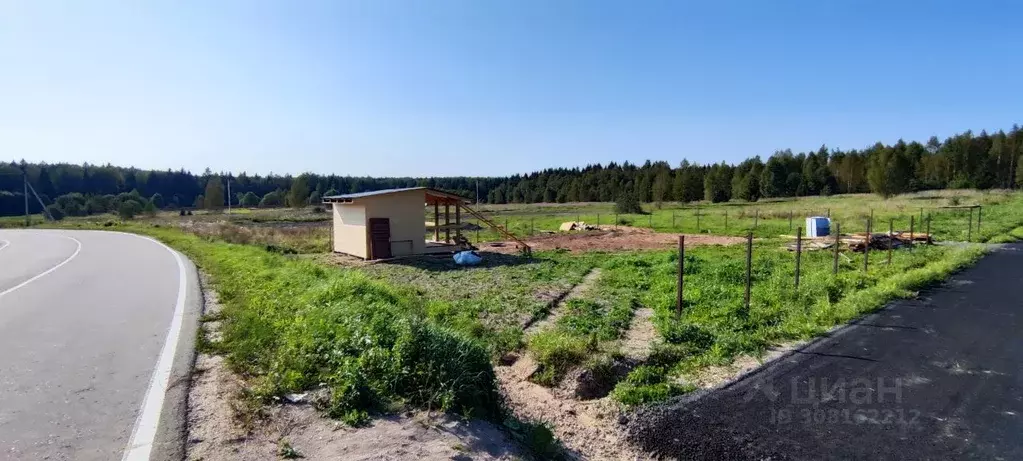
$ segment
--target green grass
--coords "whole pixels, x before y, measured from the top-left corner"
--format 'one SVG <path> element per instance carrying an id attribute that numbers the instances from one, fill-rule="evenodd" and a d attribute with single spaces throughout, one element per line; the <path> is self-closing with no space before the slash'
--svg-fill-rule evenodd
<path id="1" fill-rule="evenodd" d="M 684 377 L 709 365 L 727 364 L 740 355 L 758 355 L 773 343 L 809 339 L 898 297 L 905 297 L 973 262 L 983 251 L 977 247 L 918 247 L 912 251 L 895 251 L 890 267 L 883 252 L 871 252 L 871 271 L 862 273 L 862 255 L 850 254 L 837 277 L 831 274 L 831 252 L 804 252 L 800 290 L 793 290 L 793 254 L 779 249 L 782 240 L 773 237 L 787 232 L 787 208 L 804 207 L 808 212 L 829 204 L 836 219 L 858 219 L 880 201 L 863 197 L 837 197 L 757 204 L 762 213 L 753 265 L 752 301 L 748 311 L 743 305 L 743 250 L 742 246 L 687 248 L 685 308 L 681 316 L 674 314 L 677 256 L 674 251 L 591 253 L 538 252 L 532 261 L 493 255 L 481 267 L 457 268 L 449 261 L 376 264 L 358 268 L 338 268 L 313 258 L 288 255 L 280 248 L 296 248 L 298 253 L 316 253 L 324 244 L 319 234 L 252 231 L 251 224 L 202 222 L 219 230 L 209 231 L 179 225 L 178 217 L 163 216 L 122 224 L 107 217 L 66 220 L 61 227 L 104 228 L 149 234 L 179 249 L 209 273 L 224 303 L 222 341 L 199 343 L 205 350 L 225 352 L 231 366 L 252 382 L 254 397 L 266 401 L 285 393 L 327 385 L 334 395 L 324 411 L 351 424 L 363 423 L 372 413 L 403 404 L 495 417 L 502 414 L 491 361 L 499 354 L 525 345 L 543 366 L 535 380 L 552 385 L 570 368 L 612 353 L 638 307 L 653 308 L 655 326 L 663 340 L 645 364 L 620 383 L 612 395 L 625 404 L 646 404 L 691 390 Z M 961 202 L 985 203 L 984 226 L 975 239 L 1023 238 L 1023 195 L 991 193 L 964 194 Z M 552 300 L 575 284 L 594 266 L 603 270 L 595 285 L 582 296 L 563 303 L 564 313 L 552 328 L 523 339 L 522 324 L 544 315 Z M 911 212 L 916 202 L 944 202 L 948 197 L 923 195 L 890 200 L 875 209 L 875 219 Z M 504 211 L 521 226 L 542 212 L 598 211 L 608 204 L 579 207 L 509 207 Z M 671 230 L 671 209 L 665 208 L 650 216 L 656 230 Z M 953 235 L 956 211 L 932 222 L 935 230 Z M 748 205 L 709 206 L 738 220 Z M 707 216 L 700 229 L 723 230 L 723 222 Z M 677 230 L 696 231 L 684 219 Z M 556 214 L 550 224 L 564 219 Z"/>
<path id="2" fill-rule="evenodd" d="M 500 225 L 506 225 L 516 235 L 527 236 L 546 231 L 556 231 L 561 222 L 579 220 L 593 224 L 611 225 L 618 221 L 626 225 L 651 228 L 659 232 L 698 233 L 740 236 L 752 231 L 757 238 L 774 238 L 780 235 L 793 235 L 809 216 L 831 216 L 845 233 L 865 231 L 867 219 L 873 214 L 875 232 L 887 231 L 890 219 L 897 230 L 909 230 L 912 215 L 915 229 L 924 230 L 929 216 L 933 235 L 940 240 L 983 242 L 1023 224 L 1023 192 L 996 191 L 946 190 L 901 195 L 886 200 L 876 195 L 868 194 L 764 200 L 756 203 L 732 202 L 715 204 L 703 203 L 695 204 L 663 203 L 659 209 L 655 204 L 644 204 L 646 214 L 616 215 L 611 203 L 486 205 L 480 207 L 488 218 Z M 469 232 L 468 237 L 483 241 L 502 240 L 496 232 L 486 229 L 477 233 Z M 982 205 L 983 211 L 973 211 L 973 228 L 970 232 L 970 211 L 943 208 L 957 203 L 961 205 Z M 979 231 L 977 227 L 978 213 L 982 215 Z"/>

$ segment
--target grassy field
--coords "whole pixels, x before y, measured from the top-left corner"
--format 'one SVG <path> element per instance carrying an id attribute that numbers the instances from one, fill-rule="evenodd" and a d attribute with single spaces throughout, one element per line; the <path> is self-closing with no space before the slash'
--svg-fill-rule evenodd
<path id="1" fill-rule="evenodd" d="M 692 208 L 665 207 L 650 214 L 618 217 L 638 224 L 653 222 L 655 230 L 744 234 L 759 210 L 750 308 L 743 304 L 744 259 L 742 246 L 708 246 L 686 249 L 686 305 L 681 315 L 674 313 L 677 255 L 674 251 L 622 251 L 603 253 L 536 252 L 532 260 L 489 253 L 481 267 L 458 268 L 448 259 L 417 259 L 378 264 L 345 265 L 326 255 L 329 239 L 328 214 L 302 210 L 251 210 L 231 215 L 201 213 L 187 218 L 169 212 L 124 223 L 110 215 L 68 219 L 56 225 L 129 231 L 152 235 L 179 249 L 209 273 L 225 304 L 223 340 L 209 346 L 224 353 L 233 367 L 251 382 L 253 397 L 267 402 L 279 395 L 326 385 L 333 391 L 324 411 L 355 425 L 373 413 L 404 405 L 437 408 L 495 418 L 502 416 L 492 363 L 504 352 L 528 349 L 542 365 L 536 380 L 551 385 L 572 366 L 599 367 L 614 351 L 638 308 L 652 308 L 658 340 L 650 358 L 616 386 L 613 396 L 626 405 L 654 402 L 693 388 L 685 377 L 704 367 L 729 363 L 738 355 L 757 355 L 773 344 L 810 338 L 899 297 L 905 297 L 976 260 L 984 250 L 979 246 L 930 246 L 895 252 L 890 266 L 882 253 L 873 253 L 869 272 L 862 272 L 862 255 L 843 256 L 839 276 L 831 275 L 831 252 L 804 252 L 799 291 L 793 289 L 794 255 L 779 248 L 788 229 L 789 210 L 797 217 L 828 212 L 840 223 L 858 223 L 874 212 L 876 222 L 897 217 L 906 222 L 922 208 L 933 217 L 932 228 L 940 239 L 966 240 L 966 215 L 938 206 L 983 204 L 984 220 L 980 232 L 973 228 L 973 240 L 1008 241 L 1023 237 L 1023 193 L 953 191 L 910 195 L 885 201 L 868 195 L 703 206 L 698 230 Z M 534 229 L 553 228 L 567 217 L 596 223 L 596 214 L 610 211 L 610 204 L 486 206 L 490 215 L 508 219 L 514 231 L 533 224 Z M 552 303 L 596 267 L 602 271 L 591 290 L 561 305 L 564 314 L 548 329 L 524 338 L 523 325 L 547 315 Z M 0 225 L 17 226 L 19 217 L 0 219 Z"/>
<path id="2" fill-rule="evenodd" d="M 651 228 L 658 232 L 697 233 L 740 236 L 752 231 L 757 238 L 774 238 L 780 235 L 793 235 L 809 216 L 830 216 L 845 233 L 865 231 L 867 219 L 873 214 L 875 231 L 887 231 L 889 220 L 893 220 L 896 230 L 910 230 L 910 217 L 914 215 L 916 230 L 925 229 L 928 216 L 931 221 L 931 231 L 938 240 L 967 241 L 983 242 L 1023 224 L 1023 194 L 1017 192 L 997 191 L 950 190 L 924 192 L 899 196 L 886 200 L 871 193 L 830 197 L 810 197 L 782 200 L 769 200 L 753 203 L 691 204 L 663 203 L 660 208 L 653 204 L 643 205 L 648 214 L 616 215 L 611 203 L 484 205 L 480 207 L 488 218 L 500 225 L 506 225 L 515 235 L 526 236 L 545 231 L 556 231 L 562 222 L 580 220 L 586 223 L 608 225 L 616 223 Z M 983 211 L 973 211 L 973 231 L 969 232 L 970 210 L 942 208 L 942 207 L 980 205 Z M 480 241 L 500 240 L 496 232 L 486 229 L 477 234 Z M 469 237 L 476 241 L 477 233 L 470 233 Z M 978 213 L 982 219 L 978 231 Z"/>

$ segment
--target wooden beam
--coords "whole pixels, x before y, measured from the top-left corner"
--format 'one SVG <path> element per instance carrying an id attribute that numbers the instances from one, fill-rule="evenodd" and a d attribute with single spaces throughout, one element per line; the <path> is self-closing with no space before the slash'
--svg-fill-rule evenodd
<path id="1" fill-rule="evenodd" d="M 450 225 L 450 205 L 447 203 L 445 203 L 444 212 L 445 210 L 445 225 Z M 445 227 L 445 243 L 450 243 L 450 229 Z"/>
<path id="2" fill-rule="evenodd" d="M 439 220 L 439 204 L 436 202 L 434 202 L 434 220 L 433 218 L 434 226 L 434 241 L 439 241 L 439 226 L 438 228 Z"/>
<path id="3" fill-rule="evenodd" d="M 456 227 L 456 240 L 460 240 L 461 234 L 461 206 L 455 201 L 455 224 L 459 227 Z"/>

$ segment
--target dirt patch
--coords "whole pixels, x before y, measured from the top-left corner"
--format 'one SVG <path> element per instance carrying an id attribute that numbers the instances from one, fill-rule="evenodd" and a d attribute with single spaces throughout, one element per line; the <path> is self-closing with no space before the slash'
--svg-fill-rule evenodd
<path id="1" fill-rule="evenodd" d="M 253 410 L 244 407 L 241 397 L 247 383 L 228 369 L 223 357 L 206 354 L 199 354 L 188 397 L 188 435 L 185 458 L 191 461 L 206 460 L 227 460 L 280 459 L 280 450 L 286 443 L 305 459 L 312 460 L 508 460 L 531 459 L 530 455 L 509 438 L 498 426 L 479 420 L 464 420 L 448 415 L 413 412 L 376 418 L 369 427 L 355 429 L 325 418 L 308 403 L 274 405 L 263 409 L 258 420 L 252 420 Z M 220 306 L 215 292 L 205 288 L 206 314 L 216 313 Z M 217 326 L 215 322 L 206 322 L 203 327 L 215 334 Z M 209 287 L 203 275 L 203 287 Z"/>
<path id="2" fill-rule="evenodd" d="M 645 361 L 649 356 L 655 341 L 658 341 L 658 335 L 652 320 L 654 313 L 653 309 L 643 307 L 636 310 L 628 330 L 626 331 L 621 344 L 621 352 L 627 358 L 639 361 Z"/>
<path id="3" fill-rule="evenodd" d="M 609 398 L 586 401 L 576 400 L 570 391 L 561 388 L 551 389 L 528 381 L 531 359 L 526 355 L 513 365 L 495 367 L 502 393 L 512 412 L 520 419 L 546 422 L 552 425 L 555 434 L 574 458 L 589 460 L 644 460 L 653 459 L 624 442 L 622 408 Z"/>
<path id="4" fill-rule="evenodd" d="M 536 236 L 523 240 L 535 251 L 563 249 L 575 252 L 649 249 L 666 249 L 677 245 L 678 237 L 683 234 L 655 232 L 651 229 L 622 226 L 601 226 L 600 230 L 556 233 Z M 697 234 L 685 234 L 687 246 L 704 245 L 729 245 L 742 243 L 746 239 L 739 237 L 721 236 Z M 512 242 L 494 242 L 480 244 L 481 249 L 497 252 L 516 252 Z"/>
<path id="5" fill-rule="evenodd" d="M 589 291 L 599 278 L 601 273 L 601 268 L 593 268 L 584 276 L 582 280 L 568 291 L 562 296 L 554 297 L 551 301 L 551 306 L 548 310 L 549 314 L 544 318 L 526 325 L 524 335 L 528 335 L 534 333 L 544 330 L 554 325 L 559 318 L 564 315 L 564 310 L 560 308 L 563 303 L 569 300 L 577 298 L 582 296 Z"/>

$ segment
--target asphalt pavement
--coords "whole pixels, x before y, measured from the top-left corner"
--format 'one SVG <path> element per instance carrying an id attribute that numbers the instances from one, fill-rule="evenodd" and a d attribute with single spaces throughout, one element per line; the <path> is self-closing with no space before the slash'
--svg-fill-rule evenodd
<path id="1" fill-rule="evenodd" d="M 985 257 L 974 267 L 958 274 L 941 286 L 922 293 L 918 299 L 897 301 L 876 313 L 777 360 L 722 389 L 690 396 L 676 403 L 642 410 L 631 418 L 628 427 L 630 441 L 663 458 L 688 459 L 899 459 L 1023 459 L 1023 315 L 1023 245 L 1009 245 Z"/>
<path id="2" fill-rule="evenodd" d="M 183 405 L 183 394 L 178 385 L 193 357 L 194 321 L 200 304 L 193 267 L 182 257 L 161 244 L 139 236 L 109 232 L 40 230 L 0 230 L 0 459 L 106 460 L 175 458 L 180 450 L 175 447 L 183 418 L 176 414 Z"/>

